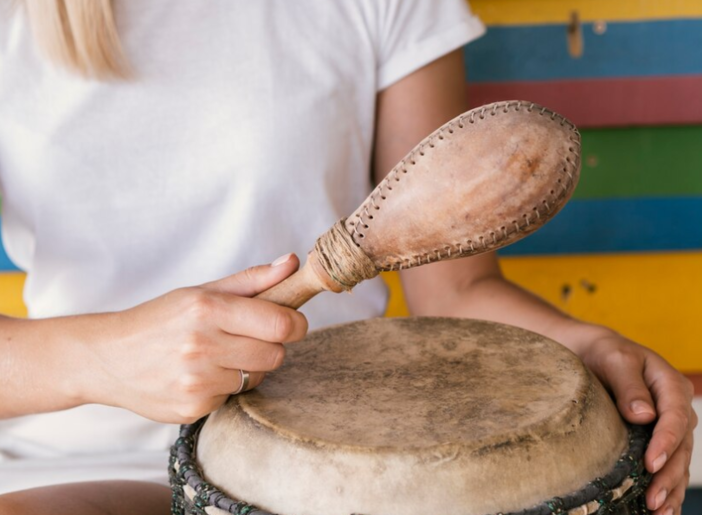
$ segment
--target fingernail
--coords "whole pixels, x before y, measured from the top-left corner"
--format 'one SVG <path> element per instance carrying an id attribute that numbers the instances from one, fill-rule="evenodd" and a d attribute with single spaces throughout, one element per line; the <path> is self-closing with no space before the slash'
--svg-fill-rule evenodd
<path id="1" fill-rule="evenodd" d="M 648 415 L 655 415 L 655 412 L 651 406 L 647 403 L 643 401 L 638 400 L 634 401 L 630 404 L 630 409 L 634 414 L 639 415 L 645 414 Z"/>
<path id="2" fill-rule="evenodd" d="M 674 511 L 672 507 L 670 507 L 665 511 L 665 515 L 673 515 Z"/>
<path id="3" fill-rule="evenodd" d="M 653 462 L 653 473 L 657 472 L 662 468 L 665 463 L 667 459 L 667 453 L 663 453 L 657 457 Z"/>
<path id="4" fill-rule="evenodd" d="M 278 266 L 286 262 L 292 257 L 292 253 L 288 253 L 278 258 L 274 261 L 271 264 L 272 267 Z"/>
<path id="5" fill-rule="evenodd" d="M 655 510 L 659 508 L 664 502 L 667 497 L 668 493 L 666 489 L 662 489 L 657 495 L 655 499 L 655 501 L 653 509 Z"/>

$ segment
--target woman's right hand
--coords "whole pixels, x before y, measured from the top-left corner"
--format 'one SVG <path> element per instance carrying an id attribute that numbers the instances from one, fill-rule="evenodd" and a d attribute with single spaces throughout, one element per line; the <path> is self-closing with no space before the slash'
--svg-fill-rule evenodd
<path id="1" fill-rule="evenodd" d="M 276 369 L 282 364 L 285 353 L 283 344 L 303 338 L 307 330 L 307 321 L 302 314 L 294 310 L 252 297 L 280 282 L 297 270 L 300 261 L 292 254 L 276 260 L 273 264 L 254 267 L 215 282 L 176 290 L 126 311 L 97 316 L 104 322 L 96 325 L 94 337 L 84 341 L 84 352 L 80 353 L 88 359 L 80 365 L 90 370 L 83 383 L 83 396 L 86 401 L 122 407 L 157 421 L 169 423 L 190 423 L 215 410 L 240 386 L 241 376 L 239 370 L 250 372 L 249 388 L 259 385 L 266 372 Z"/>

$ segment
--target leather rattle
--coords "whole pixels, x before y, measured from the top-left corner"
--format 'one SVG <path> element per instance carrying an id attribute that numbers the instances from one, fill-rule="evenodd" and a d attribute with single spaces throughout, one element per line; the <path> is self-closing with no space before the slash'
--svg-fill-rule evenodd
<path id="1" fill-rule="evenodd" d="M 318 239 L 304 266 L 289 278 L 257 297 L 296 309 L 321 291 L 339 292 L 350 289 L 363 280 L 375 277 L 379 272 L 402 269 L 442 260 L 464 257 L 498 249 L 512 243 L 537 230 L 557 213 L 571 196 L 579 178 L 580 166 L 580 136 L 574 125 L 563 117 L 534 103 L 522 101 L 504 101 L 483 106 L 469 111 L 446 123 L 423 140 L 402 160 L 397 164 L 362 204 L 347 218 L 339 221 Z"/>

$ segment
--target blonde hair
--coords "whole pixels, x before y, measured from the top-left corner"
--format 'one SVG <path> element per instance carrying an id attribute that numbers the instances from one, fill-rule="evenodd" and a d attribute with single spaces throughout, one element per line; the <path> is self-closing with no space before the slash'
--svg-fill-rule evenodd
<path id="1" fill-rule="evenodd" d="M 102 80 L 130 78 L 131 72 L 120 42 L 115 23 L 111 0 L 23 0 L 26 7 L 35 40 L 42 51 L 52 62 L 87 78 L 94 78 Z"/>

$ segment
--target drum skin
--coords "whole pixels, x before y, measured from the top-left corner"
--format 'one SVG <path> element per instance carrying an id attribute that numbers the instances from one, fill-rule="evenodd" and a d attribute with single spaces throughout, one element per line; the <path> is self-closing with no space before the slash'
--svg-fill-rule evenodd
<path id="1" fill-rule="evenodd" d="M 197 457 L 206 479 L 231 497 L 244 500 L 270 512 L 285 515 L 348 515 L 354 513 L 393 515 L 425 515 L 429 511 L 446 515 L 477 515 L 523 510 L 553 497 L 567 495 L 610 471 L 627 446 L 627 430 L 608 394 L 577 357 L 561 345 L 534 333 L 493 322 L 443 318 L 409 318 L 401 319 L 377 319 L 336 326 L 310 333 L 302 342 L 289 345 L 285 364 L 254 391 L 233 397 L 204 424 L 197 443 Z"/>

